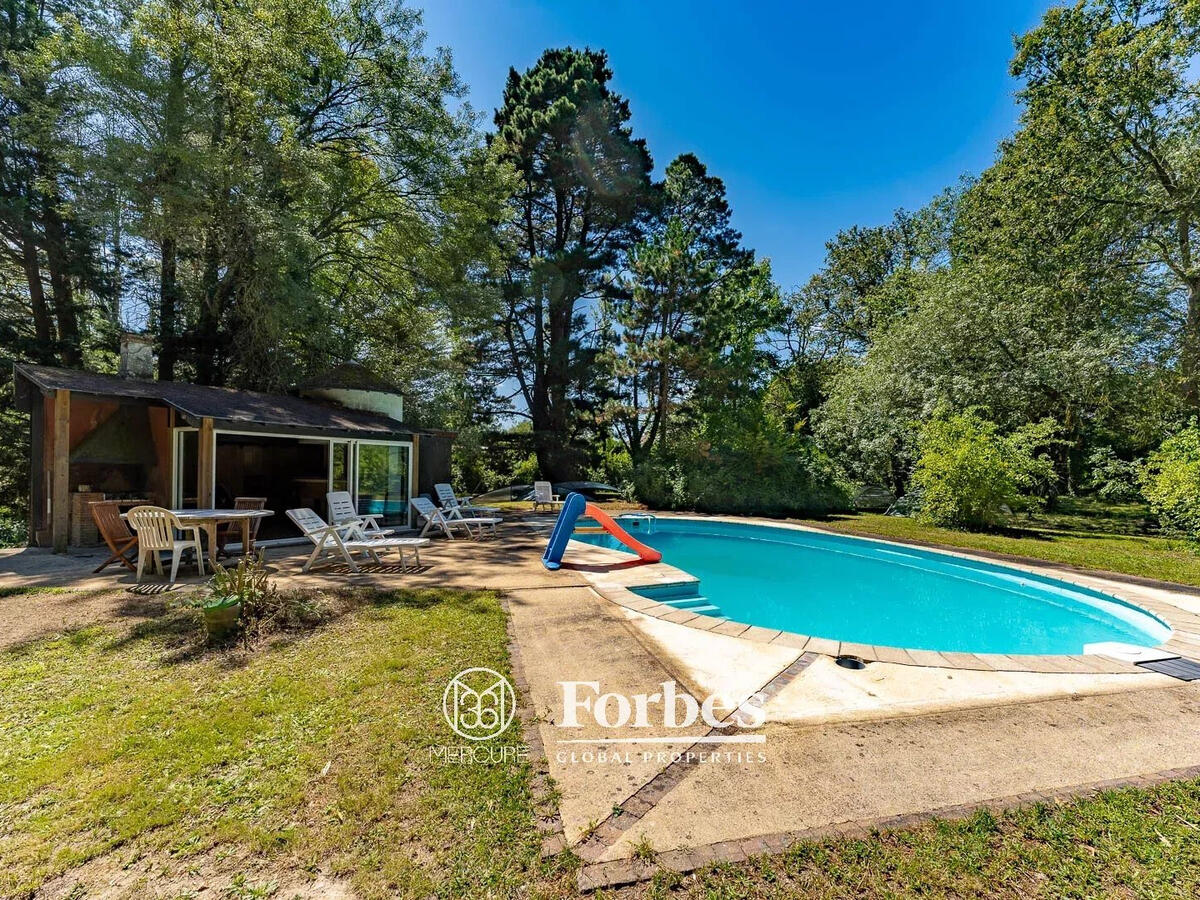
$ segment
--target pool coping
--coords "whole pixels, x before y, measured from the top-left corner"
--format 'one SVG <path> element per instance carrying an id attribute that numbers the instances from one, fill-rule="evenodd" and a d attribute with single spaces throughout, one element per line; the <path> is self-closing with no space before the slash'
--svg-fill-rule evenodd
<path id="1" fill-rule="evenodd" d="M 563 565 L 581 574 L 602 597 L 632 612 L 680 625 L 759 643 L 830 656 L 854 656 L 870 662 L 953 669 L 1054 674 L 1154 674 L 1151 670 L 1101 654 L 1051 655 L 1014 655 L 918 650 L 834 640 L 737 622 L 672 607 L 634 592 L 634 588 L 649 588 L 698 582 L 698 578 L 669 564 L 630 562 L 627 554 L 572 540 L 572 562 Z M 1169 638 L 1154 649 L 1164 655 L 1200 657 L 1200 614 L 1148 593 L 1170 595 L 1176 592 L 1164 587 L 1137 586 L 1096 575 L 972 554 L 960 550 L 826 530 L 789 522 L 753 517 L 686 515 L 649 513 L 662 518 L 761 525 L 905 547 L 1018 570 L 1092 590 L 1098 590 L 1161 618 L 1173 630 Z M 1191 596 L 1180 586 L 1179 596 Z"/>

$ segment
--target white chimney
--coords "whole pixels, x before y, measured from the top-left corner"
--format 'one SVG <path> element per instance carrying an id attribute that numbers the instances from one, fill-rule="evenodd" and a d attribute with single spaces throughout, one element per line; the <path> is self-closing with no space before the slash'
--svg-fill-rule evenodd
<path id="1" fill-rule="evenodd" d="M 155 359 L 153 348 L 153 338 L 149 335 L 123 331 L 120 338 L 120 358 L 118 374 L 123 378 L 154 379 Z"/>

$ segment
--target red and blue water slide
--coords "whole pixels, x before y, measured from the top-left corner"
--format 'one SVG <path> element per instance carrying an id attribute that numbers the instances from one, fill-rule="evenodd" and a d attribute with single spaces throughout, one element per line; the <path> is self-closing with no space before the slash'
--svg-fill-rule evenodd
<path id="1" fill-rule="evenodd" d="M 562 556 L 579 518 L 585 516 L 596 521 L 600 527 L 635 553 L 644 562 L 660 562 L 662 557 L 661 552 L 638 541 L 628 534 L 611 516 L 595 505 L 587 502 L 581 494 L 573 492 L 567 496 L 553 530 L 546 550 L 543 556 L 543 563 L 547 569 L 556 570 L 561 567 Z"/>

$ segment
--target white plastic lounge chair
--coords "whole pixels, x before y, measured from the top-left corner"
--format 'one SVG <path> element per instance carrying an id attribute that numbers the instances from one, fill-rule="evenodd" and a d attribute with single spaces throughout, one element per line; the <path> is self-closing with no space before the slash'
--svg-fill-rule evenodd
<path id="1" fill-rule="evenodd" d="M 141 582 L 147 557 L 151 559 L 153 566 L 161 576 L 165 574 L 159 551 L 169 551 L 173 554 L 169 583 L 175 584 L 182 553 L 188 549 L 194 549 L 199 575 L 205 575 L 199 526 L 183 526 L 175 515 L 169 510 L 153 506 L 138 506 L 129 510 L 126 515 L 127 520 L 137 534 L 138 551 L 137 582 Z M 175 538 L 177 532 L 185 534 L 184 540 Z"/>
<path id="2" fill-rule="evenodd" d="M 350 493 L 346 491 L 333 491 L 326 494 L 331 523 L 341 528 L 345 527 L 351 529 L 356 537 L 365 540 L 381 537 L 393 534 L 393 529 L 384 529 L 379 524 L 377 515 L 362 515 L 358 513 Z"/>
<path id="3" fill-rule="evenodd" d="M 425 520 L 425 526 L 419 534 L 423 537 L 432 530 L 440 530 L 450 540 L 454 539 L 453 533 L 455 529 L 465 531 L 469 537 L 474 538 L 481 536 L 484 527 L 490 527 L 492 533 L 495 534 L 495 526 L 504 520 L 497 517 L 474 517 L 452 518 L 425 497 L 413 497 L 411 502 L 418 515 Z"/>
<path id="4" fill-rule="evenodd" d="M 558 495 L 553 493 L 552 484 L 547 481 L 536 481 L 534 484 L 533 507 L 536 512 L 541 506 L 546 506 L 552 510 L 562 505 L 562 501 Z"/>
<path id="5" fill-rule="evenodd" d="M 464 501 L 457 498 L 451 485 L 446 483 L 434 484 L 434 489 L 440 505 L 448 518 L 454 519 L 488 517 L 500 517 L 501 509 L 495 507 L 475 506 L 469 501 Z"/>
<path id="6" fill-rule="evenodd" d="M 430 543 L 425 537 L 409 538 L 381 537 L 362 540 L 353 523 L 345 526 L 330 525 L 310 508 L 287 510 L 286 514 L 314 545 L 314 550 L 301 570 L 307 573 L 314 564 L 344 562 L 354 573 L 361 571 L 353 556 L 360 552 L 377 564 L 381 563 L 378 553 L 394 549 L 399 553 L 401 566 L 405 564 L 405 548 L 412 548 L 418 566 L 420 565 L 419 548 Z"/>

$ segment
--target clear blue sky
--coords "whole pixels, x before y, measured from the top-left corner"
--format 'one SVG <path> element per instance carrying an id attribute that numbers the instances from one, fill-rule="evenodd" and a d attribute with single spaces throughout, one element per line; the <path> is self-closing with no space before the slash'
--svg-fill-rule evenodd
<path id="1" fill-rule="evenodd" d="M 1013 36 L 1030 29 L 1053 3 L 1048 0 L 943 0 L 908 3 L 880 0 L 843 4 L 806 1 L 753 3 L 674 0 L 423 0 L 430 45 L 449 47 L 475 107 L 490 116 L 499 102 L 509 66 L 528 69 L 546 47 L 570 45 L 604 48 L 610 56 L 615 88 L 630 100 L 634 134 L 647 139 L 658 173 L 679 153 L 693 151 L 727 186 L 735 222 L 750 247 L 771 258 L 776 278 L 786 288 L 802 283 L 821 263 L 825 241 L 845 226 L 885 222 L 896 207 L 916 208 L 963 175 L 989 166 L 998 140 L 1012 131 L 1016 120 L 1015 83 L 1007 74 Z"/>

